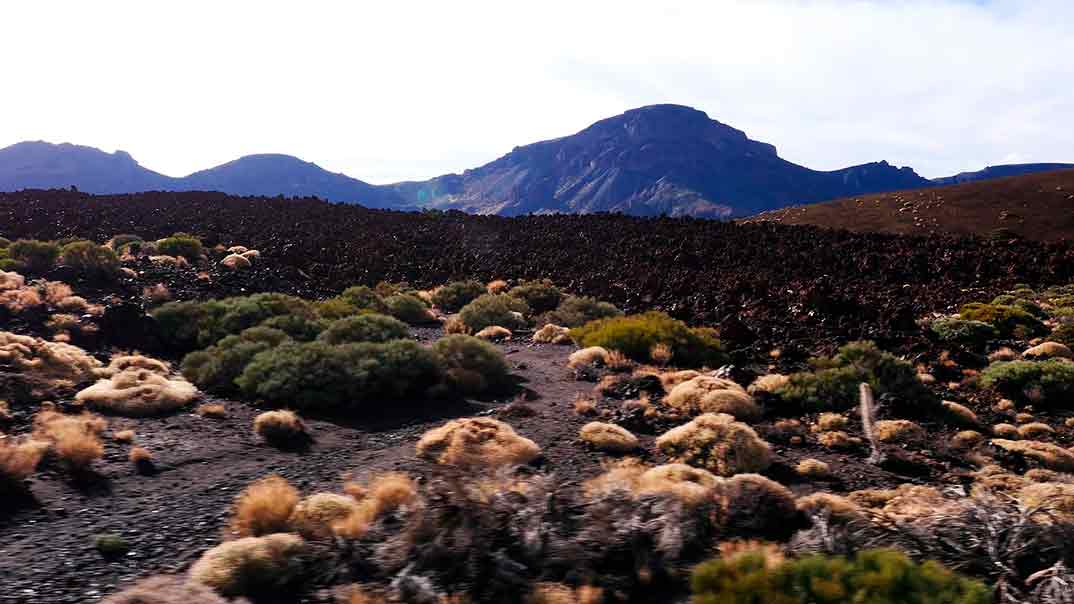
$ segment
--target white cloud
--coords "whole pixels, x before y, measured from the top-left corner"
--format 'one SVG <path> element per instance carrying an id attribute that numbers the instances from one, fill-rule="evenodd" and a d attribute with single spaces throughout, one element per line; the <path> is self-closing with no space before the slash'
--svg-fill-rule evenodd
<path id="1" fill-rule="evenodd" d="M 146 166 L 175 176 L 255 152 L 286 152 L 372 182 L 423 178 L 480 165 L 519 145 L 575 132 L 596 120 L 645 103 L 672 102 L 690 105 L 777 147 L 785 158 L 822 170 L 886 158 L 932 177 L 1006 161 L 1074 161 L 1074 36 L 1068 35 L 1074 4 L 1061 0 L 1029 2 L 908 1 L 576 2 L 552 0 L 537 4 L 475 1 L 317 2 L 11 2 L 0 21 L 0 56 L 5 57 L 0 98 L 0 146 L 31 138 L 127 150 Z"/>

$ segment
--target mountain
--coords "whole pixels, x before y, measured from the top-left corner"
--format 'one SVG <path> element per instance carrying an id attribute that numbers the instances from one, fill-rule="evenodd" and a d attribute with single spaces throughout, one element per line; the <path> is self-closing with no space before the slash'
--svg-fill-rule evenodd
<path id="1" fill-rule="evenodd" d="M 963 172 L 952 176 L 931 179 L 933 183 L 939 185 L 955 184 L 1040 172 L 1070 169 L 1074 168 L 1074 164 L 1054 163 L 1032 163 L 1028 164 L 1013 164 L 989 166 L 982 170 L 969 172 Z"/>
<path id="2" fill-rule="evenodd" d="M 780 209 L 750 217 L 742 222 L 776 222 L 784 224 L 810 225 L 864 232 L 869 231 L 924 235 L 941 233 L 1005 238 L 1014 236 L 1041 241 L 1074 240 L 1074 169 L 1067 169 L 913 190 L 859 196 L 798 207 Z"/>
<path id="3" fill-rule="evenodd" d="M 709 118 L 704 112 L 680 105 L 652 105 L 599 121 L 574 135 L 519 147 L 493 162 L 459 175 L 446 175 L 428 181 L 399 183 L 391 186 L 409 205 L 459 209 L 476 213 L 510 215 L 557 212 L 574 213 L 617 211 L 640 215 L 689 215 L 711 217 L 742 215 L 795 203 L 805 203 L 860 193 L 926 186 L 929 182 L 908 168 L 896 168 L 882 161 L 830 172 L 815 171 L 781 159 L 773 145 L 749 139 L 743 132 Z"/>
<path id="4" fill-rule="evenodd" d="M 54 188 L 76 186 L 83 191 L 93 193 L 115 193 L 163 189 L 176 180 L 140 166 L 128 153 L 120 151 L 110 154 L 95 148 L 68 144 L 52 144 L 40 141 L 26 141 L 0 149 L 0 191 L 11 191 L 29 188 Z"/>

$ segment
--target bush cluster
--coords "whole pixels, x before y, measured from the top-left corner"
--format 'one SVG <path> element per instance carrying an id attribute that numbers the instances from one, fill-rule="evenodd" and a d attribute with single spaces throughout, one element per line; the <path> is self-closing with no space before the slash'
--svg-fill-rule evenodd
<path id="1" fill-rule="evenodd" d="M 183 375 L 193 383 L 204 390 L 225 394 L 236 391 L 235 379 L 241 375 L 248 363 L 258 354 L 289 341 L 289 335 L 282 330 L 261 326 L 247 329 L 236 335 L 227 336 L 214 345 L 204 350 L 192 352 L 184 357 L 181 368 Z"/>
<path id="2" fill-rule="evenodd" d="M 108 278 L 114 276 L 120 268 L 118 256 L 110 247 L 100 246 L 90 241 L 77 241 L 65 245 L 62 249 L 60 259 L 61 263 L 76 270 L 81 274 L 89 277 L 102 278 Z"/>
<path id="3" fill-rule="evenodd" d="M 1007 395 L 1025 398 L 1039 404 L 1055 405 L 1074 396 L 1074 363 L 1066 359 L 1056 358 L 1040 361 L 1019 360 L 995 362 L 980 373 L 980 384 L 987 388 L 994 388 Z"/>
<path id="4" fill-rule="evenodd" d="M 996 328 L 1001 336 L 1008 337 L 1013 336 L 1027 338 L 1044 332 L 1044 327 L 1040 320 L 1022 308 L 1014 306 L 995 304 L 971 303 L 961 307 L 959 313 L 961 319 L 984 322 Z"/>
<path id="5" fill-rule="evenodd" d="M 329 324 L 327 328 L 319 335 L 317 339 L 333 345 L 364 342 L 387 342 L 392 340 L 409 338 L 409 331 L 406 324 L 393 317 L 372 313 L 339 319 Z"/>
<path id="6" fill-rule="evenodd" d="M 428 323 L 434 319 L 424 301 L 417 297 L 409 294 L 399 293 L 387 297 L 384 301 L 388 314 L 400 320 L 410 324 L 419 324 Z"/>
<path id="7" fill-rule="evenodd" d="M 188 261 L 195 262 L 199 260 L 203 254 L 203 246 L 201 240 L 188 234 L 177 233 L 169 237 L 157 241 L 156 246 L 159 253 L 163 255 L 187 258 Z"/>
<path id="8" fill-rule="evenodd" d="M 297 315 L 312 320 L 315 314 L 309 303 L 299 298 L 279 293 L 262 293 L 249 296 L 228 298 L 203 302 L 188 301 L 167 303 L 151 312 L 152 317 L 156 320 L 158 332 L 169 344 L 180 350 L 187 351 L 210 346 L 229 335 L 234 335 L 274 317 L 290 315 Z"/>
<path id="9" fill-rule="evenodd" d="M 15 266 L 31 272 L 45 272 L 51 270 L 55 265 L 61 253 L 60 245 L 53 242 L 20 239 L 10 244 L 7 248 L 7 254 Z"/>
<path id="10" fill-rule="evenodd" d="M 638 362 L 650 362 L 652 349 L 660 344 L 669 347 L 672 353 L 672 362 L 679 366 L 717 366 L 726 362 L 726 356 L 714 330 L 703 328 L 690 328 L 684 323 L 672 318 L 663 312 L 651 311 L 643 314 L 609 318 L 593 321 L 571 330 L 570 335 L 581 346 L 587 347 L 598 346 L 611 350 L 615 350 Z"/>
<path id="11" fill-rule="evenodd" d="M 545 279 L 538 281 L 527 281 L 509 290 L 508 294 L 526 302 L 534 313 L 540 313 L 550 311 L 557 308 L 563 299 L 563 292 L 549 280 Z"/>
<path id="12" fill-rule="evenodd" d="M 808 410 L 841 410 L 853 407 L 858 401 L 860 382 L 870 383 L 877 397 L 889 392 L 910 403 L 935 403 L 932 395 L 917 377 L 916 371 L 910 363 L 880 349 L 871 341 L 851 342 L 840 348 L 835 356 L 830 358 L 821 357 L 810 360 L 816 371 L 793 373 L 786 383 L 774 389 L 774 394 L 787 402 Z"/>
<path id="13" fill-rule="evenodd" d="M 448 384 L 461 394 L 477 394 L 490 389 L 496 390 L 504 387 L 507 383 L 510 370 L 503 356 L 495 346 L 472 336 L 457 334 L 444 337 L 433 344 L 432 349 L 439 357 L 445 370 Z"/>
<path id="14" fill-rule="evenodd" d="M 603 302 L 591 297 L 579 296 L 565 296 L 556 309 L 541 315 L 538 324 L 553 324 L 569 328 L 578 327 L 595 320 L 621 316 L 623 313 L 613 305 L 607 302 Z"/>
<path id="15" fill-rule="evenodd" d="M 940 340 L 948 342 L 955 342 L 975 346 L 980 346 L 998 337 L 999 333 L 992 325 L 981 321 L 971 320 L 949 317 L 945 317 L 933 321 L 930 328 Z"/>
<path id="16" fill-rule="evenodd" d="M 476 332 L 490 326 L 500 326 L 513 331 L 527 327 L 525 317 L 531 313 L 529 306 L 524 301 L 506 294 L 484 294 L 477 297 L 462 308 L 459 314 L 462 321 L 471 331 Z"/>
<path id="17" fill-rule="evenodd" d="M 353 286 L 344 290 L 338 298 L 359 311 L 366 310 L 381 313 L 387 312 L 387 308 L 381 296 L 374 290 L 366 286 Z"/>
<path id="18" fill-rule="evenodd" d="M 449 283 L 438 289 L 432 296 L 432 303 L 444 311 L 452 313 L 457 312 L 476 299 L 486 293 L 486 287 L 476 280 L 468 280 Z"/>
<path id="19" fill-rule="evenodd" d="M 743 604 L 761 602 L 772 604 L 841 604 L 849 602 L 867 602 L 871 604 L 898 604 L 912 602 L 923 604 L 991 604 L 991 590 L 981 582 L 963 577 L 932 561 L 918 564 L 897 550 L 863 550 L 851 559 L 833 556 L 813 555 L 794 560 L 781 560 L 777 554 L 757 548 L 702 564 L 695 569 L 692 578 L 693 603 L 702 604 Z"/>

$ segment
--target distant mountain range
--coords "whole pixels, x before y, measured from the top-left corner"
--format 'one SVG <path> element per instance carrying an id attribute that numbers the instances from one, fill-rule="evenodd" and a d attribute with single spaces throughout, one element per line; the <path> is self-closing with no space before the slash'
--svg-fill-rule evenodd
<path id="1" fill-rule="evenodd" d="M 749 139 L 743 132 L 709 118 L 704 112 L 680 105 L 652 105 L 600 121 L 573 135 L 523 146 L 484 166 L 419 182 L 373 185 L 290 156 L 271 154 L 248 156 L 176 179 L 142 167 L 126 152 L 107 153 L 91 147 L 25 141 L 0 150 L 0 191 L 74 187 L 90 193 L 120 193 L 153 190 L 185 191 L 214 190 L 236 195 L 307 196 L 377 208 L 408 209 L 458 209 L 474 213 L 506 215 L 616 211 L 637 215 L 686 215 L 715 218 L 748 215 L 772 209 L 870 193 L 918 188 L 1068 167 L 1072 164 L 1033 164 L 998 166 L 930 181 L 907 167 L 897 168 L 883 161 L 831 171 L 816 171 L 779 158 L 774 145 Z"/>

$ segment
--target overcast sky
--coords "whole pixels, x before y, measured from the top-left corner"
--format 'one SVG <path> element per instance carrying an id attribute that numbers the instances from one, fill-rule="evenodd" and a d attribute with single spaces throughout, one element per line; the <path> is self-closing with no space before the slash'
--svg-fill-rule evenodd
<path id="1" fill-rule="evenodd" d="M 0 147 L 25 139 L 69 142 L 129 152 L 144 166 L 176 177 L 251 153 L 285 152 L 373 183 L 425 178 L 478 166 L 523 144 L 570 134 L 601 118 L 650 103 L 691 105 L 776 147 L 783 158 L 821 170 L 884 159 L 932 178 L 997 163 L 1074 160 L 1074 2 L 1062 0 L 980 2 L 969 0 L 764 2 L 555 1 L 529 2 L 428 1 L 301 1 L 6 1 L 0 9 Z"/>

